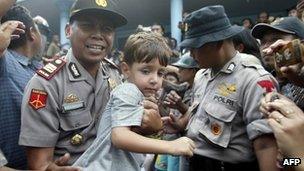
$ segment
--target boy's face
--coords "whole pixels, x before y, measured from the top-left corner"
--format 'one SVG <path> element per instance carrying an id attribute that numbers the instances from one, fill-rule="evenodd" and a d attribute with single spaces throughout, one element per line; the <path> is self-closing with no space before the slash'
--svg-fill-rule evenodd
<path id="1" fill-rule="evenodd" d="M 67 31 L 67 36 L 70 40 L 73 51 L 74 56 L 83 64 L 95 64 L 100 62 L 110 51 L 112 47 L 114 38 L 114 28 L 111 23 L 101 16 L 97 15 L 93 16 L 86 14 L 81 15 L 77 17 L 77 18 L 74 22 L 67 26 L 66 33 Z"/>
<path id="2" fill-rule="evenodd" d="M 161 88 L 164 74 L 165 70 L 164 66 L 160 65 L 159 60 L 156 58 L 147 63 L 138 63 L 136 62 L 131 65 L 133 66 L 129 66 L 125 63 L 123 63 L 123 72 L 129 82 L 134 83 L 144 95 L 144 96 L 148 97 L 151 96 L 155 96 L 158 90 Z"/>

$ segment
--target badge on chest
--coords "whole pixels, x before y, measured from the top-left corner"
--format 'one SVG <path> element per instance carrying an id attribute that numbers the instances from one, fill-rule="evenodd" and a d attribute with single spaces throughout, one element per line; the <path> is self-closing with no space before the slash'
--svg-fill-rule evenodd
<path id="1" fill-rule="evenodd" d="M 68 96 L 64 98 L 64 102 L 62 106 L 62 112 L 65 113 L 69 112 L 70 111 L 80 109 L 85 107 L 85 105 L 84 101 L 80 100 L 75 94 L 69 94 Z"/>

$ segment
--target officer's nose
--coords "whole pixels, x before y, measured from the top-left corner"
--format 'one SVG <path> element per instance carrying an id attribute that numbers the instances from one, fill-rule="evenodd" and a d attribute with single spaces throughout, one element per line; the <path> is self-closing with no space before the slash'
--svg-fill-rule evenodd
<path id="1" fill-rule="evenodd" d="M 91 35 L 91 39 L 92 38 L 96 40 L 104 40 L 103 35 L 101 31 L 97 31 Z"/>

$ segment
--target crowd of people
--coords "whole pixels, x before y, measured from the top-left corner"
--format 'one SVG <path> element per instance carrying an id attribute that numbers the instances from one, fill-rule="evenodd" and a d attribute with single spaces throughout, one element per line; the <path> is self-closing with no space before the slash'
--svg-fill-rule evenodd
<path id="1" fill-rule="evenodd" d="M 291 170 L 304 171 L 304 161 L 292 166 L 286 163 L 286 159 L 295 159 L 304 160 L 304 64 L 304 23 L 302 19 L 304 8 L 304 1 L 300 0 L 295 8 L 289 9 L 286 17 L 270 17 L 267 12 L 261 12 L 254 24 L 250 18 L 243 19 L 242 26 L 232 25 L 222 5 L 208 6 L 185 14 L 182 21 L 178 26 L 183 34 L 182 42 L 178 45 L 175 39 L 166 36 L 165 28 L 159 22 L 147 27 L 140 25 L 128 38 L 123 49 L 113 49 L 115 29 L 126 25 L 128 20 L 119 12 L 114 1 L 76 0 L 70 11 L 70 17 L 66 27 L 66 34 L 71 46 L 68 50 L 62 49 L 56 33 L 49 44 L 50 31 L 48 22 L 40 16 L 32 17 L 29 10 L 17 4 L 15 0 L 0 0 L 0 14 L 1 18 L 0 33 L 0 171 L 13 170 L 43 170 L 74 171 L 78 170 L 133 171 L 233 171 L 238 170 L 259 171 Z"/>

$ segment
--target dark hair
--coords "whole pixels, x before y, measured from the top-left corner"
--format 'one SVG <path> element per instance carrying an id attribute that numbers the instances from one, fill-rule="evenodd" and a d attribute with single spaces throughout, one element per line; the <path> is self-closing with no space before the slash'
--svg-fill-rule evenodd
<path id="1" fill-rule="evenodd" d="M 3 17 L 2 16 L 1 23 L 3 23 L 10 20 L 15 20 L 23 22 L 26 28 L 25 29 L 25 34 L 21 34 L 19 38 L 11 41 L 9 47 L 7 48 L 11 49 L 15 49 L 24 45 L 26 42 L 27 37 L 30 33 L 30 29 L 32 28 L 36 30 L 36 28 L 32 17 L 28 9 L 22 6 L 18 5 L 15 5 L 17 6 L 14 6 L 10 9 L 8 11 Z"/>
<path id="2" fill-rule="evenodd" d="M 168 58 L 172 55 L 172 51 L 171 50 L 168 46 L 166 40 L 161 36 L 155 33 L 140 32 L 130 35 L 124 47 L 124 62 L 125 62 L 130 66 L 135 62 L 149 62 L 157 57 L 161 65 L 166 66 L 168 63 Z"/>
<path id="3" fill-rule="evenodd" d="M 164 26 L 156 22 L 155 23 L 154 22 L 152 26 L 156 25 L 160 26 L 164 34 L 165 33 L 165 29 Z"/>
<path id="4" fill-rule="evenodd" d="M 244 29 L 243 31 L 236 35 L 232 37 L 233 42 L 234 46 L 239 46 L 237 45 L 243 44 L 244 48 L 243 54 L 244 53 L 245 53 L 253 55 L 260 59 L 261 59 L 261 56 L 258 42 L 257 41 L 251 34 L 250 30 L 248 29 Z"/>
<path id="5" fill-rule="evenodd" d="M 242 25 L 244 21 L 247 20 L 248 20 L 251 25 L 252 28 L 253 24 L 253 21 L 249 18 L 244 18 L 242 21 Z"/>
<path id="6" fill-rule="evenodd" d="M 267 17 L 269 17 L 269 13 L 266 11 L 262 11 L 258 14 L 258 18 L 262 13 L 266 13 L 267 15 Z"/>

